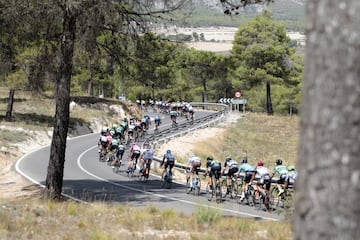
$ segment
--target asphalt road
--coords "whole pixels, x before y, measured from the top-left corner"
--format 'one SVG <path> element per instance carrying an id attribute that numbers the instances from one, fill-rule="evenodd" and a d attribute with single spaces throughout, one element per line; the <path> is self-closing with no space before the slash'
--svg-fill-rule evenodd
<path id="1" fill-rule="evenodd" d="M 99 162 L 98 155 L 97 142 L 99 138 L 99 133 L 94 133 L 69 139 L 67 143 L 63 183 L 63 194 L 72 198 L 87 202 L 91 202 L 98 201 L 106 203 L 119 203 L 128 204 L 134 206 L 144 206 L 151 205 L 163 208 L 171 208 L 177 211 L 188 214 L 192 213 L 201 206 L 204 206 L 216 209 L 226 215 L 245 217 L 260 219 L 281 220 L 283 216 L 269 213 L 264 211 L 259 211 L 251 207 L 245 205 L 241 205 L 231 200 L 226 200 L 222 203 L 209 202 L 205 196 L 205 192 L 201 192 L 200 196 L 195 196 L 191 194 L 186 194 L 184 185 L 180 183 L 173 183 L 171 189 L 165 189 L 161 187 L 160 177 L 155 175 L 150 175 L 149 180 L 145 183 L 138 180 L 138 168 L 133 178 L 128 178 L 125 171 L 127 164 L 127 160 L 128 150 L 124 155 L 123 164 L 118 173 L 114 173 L 111 167 L 104 162 Z M 16 164 L 16 169 L 19 173 L 38 185 L 44 186 L 47 172 L 47 168 L 50 154 L 50 146 L 47 146 L 27 154 L 18 160 Z M 160 130 L 171 128 L 169 116 L 164 115 Z M 196 113 L 196 118 L 200 118 L 210 114 L 213 112 L 200 111 Z M 180 118 L 179 123 L 186 121 L 184 118 Z M 166 134 L 171 134 L 176 130 L 167 132 Z M 177 131 L 184 131 L 181 128 Z"/>

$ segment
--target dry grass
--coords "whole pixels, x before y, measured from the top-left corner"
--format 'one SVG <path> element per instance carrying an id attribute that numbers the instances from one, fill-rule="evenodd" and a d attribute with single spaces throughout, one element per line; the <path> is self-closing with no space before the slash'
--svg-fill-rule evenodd
<path id="1" fill-rule="evenodd" d="M 177 213 L 170 209 L 160 210 L 151 206 L 143 208 L 134 208 L 124 205 L 107 205 L 99 203 L 91 205 L 78 204 L 70 201 L 59 203 L 36 200 L 21 200 L 23 201 L 10 202 L 0 201 L 0 239 L 17 239 L 21 238 L 30 239 L 123 239 L 131 238 L 136 239 L 255 239 L 291 239 L 290 225 L 286 223 L 261 221 L 228 217 L 220 217 L 221 213 L 212 209 L 200 208 L 191 216 Z"/>
<path id="2" fill-rule="evenodd" d="M 296 164 L 297 151 L 299 132 L 299 116 L 269 116 L 265 114 L 255 113 L 249 113 L 233 126 L 226 130 L 226 132 L 222 135 L 196 143 L 195 147 L 195 153 L 202 157 L 202 159 L 206 159 L 206 156 L 211 155 L 218 159 L 223 161 L 228 155 L 234 159 L 239 160 L 246 155 L 250 163 L 255 165 L 258 159 L 262 159 L 267 166 L 271 167 L 275 166 L 275 160 L 281 158 L 286 165 L 292 165 Z"/>

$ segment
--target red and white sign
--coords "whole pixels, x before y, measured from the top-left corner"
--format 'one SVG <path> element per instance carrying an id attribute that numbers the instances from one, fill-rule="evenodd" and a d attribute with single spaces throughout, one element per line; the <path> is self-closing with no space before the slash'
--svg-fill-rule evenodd
<path id="1" fill-rule="evenodd" d="M 236 90 L 234 94 L 235 98 L 240 98 L 242 95 L 241 91 L 237 90 L 237 92 Z"/>

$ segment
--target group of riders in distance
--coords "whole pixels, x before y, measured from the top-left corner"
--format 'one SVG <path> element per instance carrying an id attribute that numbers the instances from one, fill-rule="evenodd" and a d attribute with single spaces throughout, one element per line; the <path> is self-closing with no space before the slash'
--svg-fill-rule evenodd
<path id="1" fill-rule="evenodd" d="M 255 167 L 249 163 L 247 157 L 241 158 L 240 163 L 228 156 L 223 163 L 209 155 L 205 161 L 205 176 L 208 176 L 206 192 L 212 196 L 219 187 L 223 193 L 223 197 L 229 196 L 238 199 L 239 204 L 248 198 L 250 193 L 254 203 L 263 197 L 262 200 L 268 209 L 270 201 L 274 201 L 274 198 L 279 198 L 285 195 L 290 186 L 294 187 L 297 174 L 294 166 L 285 166 L 281 159 L 276 160 L 275 166 L 271 171 L 265 166 L 263 160 L 258 160 Z M 140 138 L 148 131 L 151 124 L 151 119 L 149 115 L 145 115 L 141 118 L 125 118 L 117 125 L 110 127 L 106 127 L 101 131 L 101 135 L 98 142 L 99 152 L 99 160 L 108 162 L 114 170 L 118 171 L 119 167 L 121 166 L 125 149 L 129 149 L 126 173 L 129 176 L 133 176 L 138 162 L 140 160 L 139 176 L 148 179 L 151 165 L 154 155 L 153 150 L 150 143 L 145 143 L 140 147 L 139 142 Z M 158 104 L 158 111 L 164 114 L 169 114 L 172 121 L 176 123 L 176 117 L 180 115 L 186 115 L 193 116 L 194 112 L 189 104 L 179 106 L 164 104 Z M 186 167 L 188 174 L 187 182 L 190 183 L 190 188 L 194 188 L 193 183 L 194 173 L 198 177 L 202 163 L 201 158 L 192 154 L 188 159 Z M 171 151 L 167 149 L 163 156 L 161 164 L 164 168 L 162 175 L 162 181 L 167 176 L 172 177 L 172 169 L 175 163 L 175 158 Z M 162 121 L 158 114 L 153 119 L 155 125 L 154 129 L 157 130 Z M 274 187 L 270 189 L 274 175 L 278 175 L 278 179 Z"/>
<path id="2" fill-rule="evenodd" d="M 132 117 L 122 119 L 119 124 L 114 124 L 110 127 L 106 126 L 101 130 L 101 135 L 98 141 L 99 161 L 109 162 L 107 163 L 117 172 L 122 164 L 123 156 L 127 148 L 129 149 L 127 170 L 126 171 L 128 175 L 133 176 L 135 170 L 139 159 L 140 160 L 141 166 L 139 174 L 147 179 L 149 175 L 150 167 L 153 156 L 153 151 L 150 144 L 139 145 L 139 141 L 144 140 L 144 137 L 149 130 L 153 119 L 154 125 L 154 135 L 158 132 L 161 123 L 161 118 L 159 114 L 157 114 L 151 118 L 148 114 L 140 118 Z M 192 106 L 187 103 L 169 103 L 161 102 L 156 105 L 155 113 L 159 112 L 163 114 L 169 115 L 172 122 L 172 126 L 177 125 L 177 116 L 182 116 L 189 120 L 194 118 L 194 112 Z M 175 162 L 170 150 L 163 156 L 166 156 L 163 162 L 167 168 L 170 163 L 171 169 L 173 165 L 172 162 Z"/>

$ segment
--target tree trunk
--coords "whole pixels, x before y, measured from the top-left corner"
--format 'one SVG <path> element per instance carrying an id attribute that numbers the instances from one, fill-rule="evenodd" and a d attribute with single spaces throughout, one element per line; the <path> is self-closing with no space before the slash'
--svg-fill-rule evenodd
<path id="1" fill-rule="evenodd" d="M 91 60 L 89 60 L 89 73 L 88 88 L 88 96 L 92 96 L 94 95 L 93 92 L 93 70 L 91 62 Z"/>
<path id="2" fill-rule="evenodd" d="M 9 97 L 7 109 L 5 119 L 7 121 L 11 121 L 12 119 L 13 104 L 14 100 L 14 96 L 15 90 L 13 89 L 11 89 L 9 93 Z"/>
<path id="3" fill-rule="evenodd" d="M 202 99 L 204 103 L 207 103 L 208 99 L 207 101 L 207 91 L 206 80 L 204 77 L 202 81 L 203 89 L 203 99 Z"/>
<path id="4" fill-rule="evenodd" d="M 266 98 L 266 102 L 267 114 L 269 115 L 273 115 L 273 111 L 271 99 L 271 92 L 270 83 L 268 80 L 266 83 L 266 94 L 267 94 Z"/>
<path id="5" fill-rule="evenodd" d="M 50 156 L 46 180 L 46 185 L 45 196 L 51 199 L 59 199 L 61 196 L 63 179 L 63 175 L 65 159 L 66 141 L 68 129 L 69 121 L 70 86 L 72 69 L 72 61 L 74 48 L 76 25 L 76 14 L 72 12 L 70 4 L 64 9 L 63 24 L 63 34 L 61 44 L 61 59 L 59 73 L 56 79 L 55 90 L 56 109 L 53 135 L 51 145 Z"/>
<path id="6" fill-rule="evenodd" d="M 360 233 L 360 150 L 359 146 L 360 136 L 360 19 L 358 14 L 360 10 L 360 0 L 341 1 L 331 0 L 308 0 L 306 9 L 307 15 L 306 19 L 307 23 L 306 62 L 302 102 L 301 125 L 301 130 L 298 165 L 299 175 L 297 185 L 294 222 L 294 231 L 295 239 L 359 239 Z"/>

